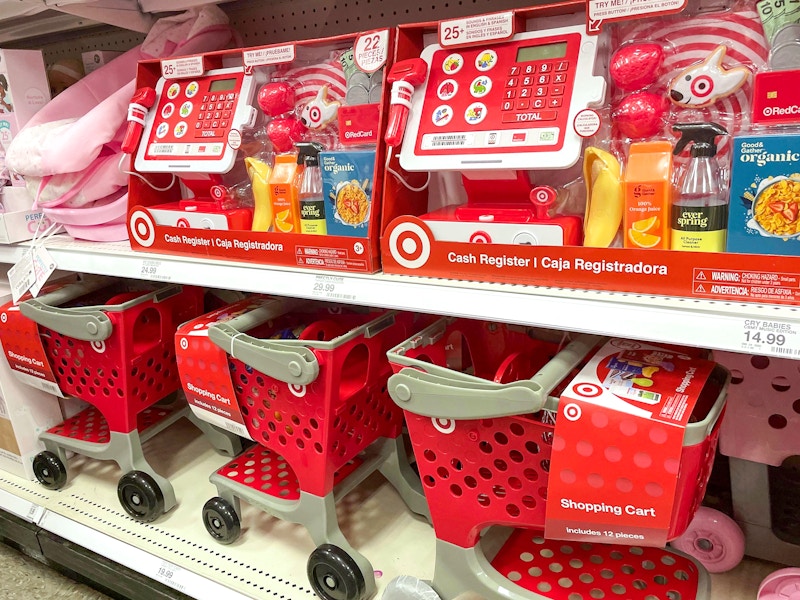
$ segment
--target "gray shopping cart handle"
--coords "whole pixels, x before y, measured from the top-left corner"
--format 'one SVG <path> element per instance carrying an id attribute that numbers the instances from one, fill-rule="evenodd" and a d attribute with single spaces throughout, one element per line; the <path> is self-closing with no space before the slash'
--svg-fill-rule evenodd
<path id="1" fill-rule="evenodd" d="M 225 322 L 212 325 L 208 330 L 209 339 L 221 349 L 256 370 L 278 380 L 297 385 L 306 385 L 316 380 L 319 373 L 319 364 L 313 352 L 303 345 L 293 345 L 277 340 L 263 340 L 249 335 L 243 332 L 269 320 L 279 317 L 301 303 L 280 299 L 276 299 L 255 310 L 245 313 Z"/>
<path id="2" fill-rule="evenodd" d="M 103 311 L 88 309 L 60 308 L 59 305 L 74 300 L 108 285 L 110 280 L 103 278 L 96 278 L 92 277 L 80 282 L 68 284 L 38 298 L 26 300 L 20 304 L 20 312 L 26 317 L 34 321 L 38 324 L 68 337 L 85 341 L 102 341 L 108 339 L 112 333 L 113 327 L 109 318 Z"/>
<path id="3" fill-rule="evenodd" d="M 535 413 L 542 409 L 547 399 L 540 385 L 528 380 L 505 384 L 471 382 L 435 375 L 411 368 L 405 368 L 389 378 L 388 386 L 390 397 L 403 409 L 422 416 L 446 419 L 469 419 L 490 418 Z"/>
<path id="4" fill-rule="evenodd" d="M 555 410 L 558 405 L 548 402 L 549 394 L 592 350 L 604 338 L 592 335 L 580 335 L 543 366 L 531 379 L 508 383 L 494 383 L 457 372 L 448 373 L 446 369 L 434 368 L 432 372 L 425 372 L 417 368 L 406 367 L 389 379 L 389 393 L 393 400 L 404 409 L 419 415 L 437 418 L 467 419 L 490 418 L 535 413 L 545 408 Z"/>

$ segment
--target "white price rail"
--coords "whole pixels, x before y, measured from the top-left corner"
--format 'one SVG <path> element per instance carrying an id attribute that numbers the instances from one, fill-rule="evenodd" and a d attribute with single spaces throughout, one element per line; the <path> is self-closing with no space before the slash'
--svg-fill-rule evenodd
<path id="1" fill-rule="evenodd" d="M 203 257 L 185 257 L 133 252 L 127 242 L 102 244 L 75 241 L 65 236 L 54 236 L 45 244 L 61 270 L 197 285 L 210 285 L 226 289 L 430 313 L 523 324 L 565 330 L 742 352 L 753 352 L 800 359 L 800 307 L 757 304 L 505 284 L 455 281 L 378 273 L 372 275 L 211 261 Z M 0 246 L 0 262 L 13 263 L 22 256 L 22 246 Z M 760 321 L 779 324 L 771 329 L 748 329 L 748 321 Z"/>
<path id="2" fill-rule="evenodd" d="M 29 500 L 20 497 L 6 490 L 0 489 L 0 507 L 4 510 L 22 519 L 35 524 L 39 523 L 45 511 L 42 506 Z"/>

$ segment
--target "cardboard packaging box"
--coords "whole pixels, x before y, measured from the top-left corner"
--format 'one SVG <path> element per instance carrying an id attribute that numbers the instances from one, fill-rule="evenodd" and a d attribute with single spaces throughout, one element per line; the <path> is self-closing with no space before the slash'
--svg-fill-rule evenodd
<path id="1" fill-rule="evenodd" d="M 753 246 L 734 257 L 724 252 L 686 252 L 655 248 L 666 235 L 655 232 L 666 220 L 642 217 L 633 236 L 640 242 L 637 248 L 583 246 L 584 235 L 568 237 L 567 218 L 583 223 L 587 201 L 584 153 L 591 146 L 615 155 L 625 173 L 627 150 L 636 141 L 665 141 L 675 147 L 673 125 L 698 119 L 694 99 L 678 89 L 687 78 L 683 72 L 721 55 L 714 50 L 724 43 L 729 53 L 725 67 L 746 66 L 739 74 L 766 70 L 769 51 L 761 23 L 753 7 L 729 2 L 719 10 L 698 12 L 692 1 L 672 12 L 646 12 L 639 3 L 609 7 L 595 0 L 562 2 L 444 21 L 399 25 L 394 65 L 399 68 L 419 60 L 419 71 L 388 72 L 388 78 L 417 76 L 412 87 L 407 125 L 402 142 L 388 153 L 382 199 L 381 262 L 385 273 L 475 281 L 688 297 L 698 299 L 800 305 L 800 260 L 770 251 L 759 239 L 760 255 Z M 722 99 L 712 98 L 715 120 L 729 132 L 720 146 L 720 165 L 729 168 L 731 137 L 739 135 L 752 101 L 753 84 L 750 78 Z M 620 48 L 683 48 L 699 42 L 703 50 L 674 62 L 655 57 L 652 64 L 627 71 L 611 60 Z M 597 223 L 605 228 L 617 227 L 623 206 L 596 211 Z M 733 35 L 724 38 L 699 32 L 723 30 L 748 32 L 747 42 Z M 622 197 L 618 186 L 608 179 L 603 198 Z M 673 176 L 685 168 L 688 153 L 675 157 Z M 648 75 L 642 81 L 630 80 L 631 72 Z M 784 255 L 795 243 L 779 242 Z M 731 206 L 741 201 L 732 195 Z"/>
<path id="2" fill-rule="evenodd" d="M 10 244 L 32 239 L 38 227 L 39 234 L 44 233 L 52 223 L 41 210 L 31 210 L 33 200 L 26 187 L 5 186 L 0 189 L 0 203 L 3 209 L 0 213 L 0 244 Z M 43 220 L 40 226 L 39 220 Z"/>
<path id="3" fill-rule="evenodd" d="M 0 50 L 0 145 L 7 146 L 20 130 L 50 99 L 50 90 L 42 53 L 38 50 L 5 50 Z M 24 186 L 25 182 L 22 178 L 10 173 L 11 183 L 15 186 Z"/>
<path id="4" fill-rule="evenodd" d="M 381 199 L 384 153 L 381 131 L 385 128 L 389 87 L 382 74 L 391 67 L 395 30 L 383 29 L 354 34 L 139 63 L 137 86 L 155 88 L 158 98 L 148 113 L 132 167 L 144 177 L 130 177 L 128 227 L 132 248 L 137 251 L 189 255 L 232 261 L 368 273 L 380 269 L 379 246 Z M 357 150 L 370 149 L 356 192 L 347 196 L 353 223 L 345 226 L 330 220 L 325 234 L 303 230 L 300 223 L 297 153 L 303 144 L 317 144 L 323 151 L 354 155 Z M 335 206 L 326 195 L 325 219 Z M 143 180 L 168 189 L 159 193 Z"/>
<path id="5" fill-rule="evenodd" d="M 800 256 L 800 154 L 796 151 L 800 143 L 800 132 L 792 133 L 745 135 L 736 137 L 733 142 L 733 156 L 727 244 L 727 252 Z"/>
<path id="6" fill-rule="evenodd" d="M 61 400 L 55 396 L 21 383 L 10 369 L 4 353 L 0 361 L 0 469 L 27 479 L 34 479 L 32 464 L 33 457 L 45 448 L 38 440 L 39 434 L 64 421 L 65 415 Z M 6 280 L 0 280 L 0 303 L 10 302 L 11 292 Z M 69 401 L 67 412 L 73 414 L 80 407 L 77 401 Z"/>

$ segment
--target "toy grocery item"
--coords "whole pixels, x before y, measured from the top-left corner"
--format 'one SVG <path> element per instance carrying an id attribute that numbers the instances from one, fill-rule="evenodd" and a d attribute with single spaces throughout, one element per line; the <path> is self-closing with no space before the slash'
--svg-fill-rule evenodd
<path id="1" fill-rule="evenodd" d="M 323 197 L 327 200 L 328 206 L 325 212 L 327 223 L 327 229 L 330 234 L 354 237 L 365 237 L 372 212 L 374 189 L 374 181 L 375 151 L 371 149 L 324 152 L 320 153 Z"/>
<path id="2" fill-rule="evenodd" d="M 272 225 L 274 216 L 272 199 L 270 191 L 269 181 L 272 173 L 272 169 L 269 163 L 256 157 L 246 157 L 245 161 L 248 177 L 250 178 L 252 193 L 254 200 L 254 208 L 252 228 L 253 231 L 268 231 Z"/>
<path id="3" fill-rule="evenodd" d="M 46 449 L 34 458 L 33 469 L 38 481 L 48 489 L 62 489 L 67 483 L 67 451 L 94 458 L 116 461 L 124 473 L 118 484 L 118 498 L 123 508 L 134 519 L 145 522 L 153 521 L 176 506 L 175 492 L 169 481 L 150 466 L 143 454 L 141 444 L 182 417 L 190 416 L 181 402 L 162 403 L 180 388 L 174 350 L 174 332 L 178 325 L 202 312 L 203 293 L 201 289 L 175 285 L 159 286 L 94 277 L 79 282 L 55 285 L 36 299 L 25 300 L 18 307 L 10 303 L 1 308 L 3 325 L 0 332 L 3 349 L 15 374 L 24 382 L 63 397 L 69 395 L 89 403 L 89 407 L 39 436 Z M 197 421 L 221 451 L 231 455 L 241 446 L 236 437 Z"/>
<path id="4" fill-rule="evenodd" d="M 798 244 L 800 237 L 800 160 L 795 151 L 800 138 L 796 132 L 759 133 L 755 131 L 734 137 L 730 193 L 731 197 L 726 250 L 730 252 L 781 255 L 800 255 Z"/>
<path id="5" fill-rule="evenodd" d="M 666 141 L 631 142 L 624 179 L 625 212 L 624 217 L 625 247 L 636 248 L 657 248 L 668 249 L 670 245 L 670 214 L 672 203 L 672 177 L 673 171 L 672 144 Z"/>
<path id="6" fill-rule="evenodd" d="M 269 187 L 275 226 L 276 230 L 284 233 L 299 232 L 300 226 L 300 218 L 298 196 L 299 189 L 297 185 L 298 178 L 302 176 L 302 170 L 304 166 L 304 162 L 300 160 L 298 152 L 276 155 L 273 169 L 269 181 Z"/>
<path id="7" fill-rule="evenodd" d="M 673 152 L 677 156 L 691 143 L 690 153 L 691 157 L 679 182 L 679 188 L 673 201 L 671 220 L 672 235 L 671 248 L 675 250 L 717 252 L 724 251 L 728 217 L 728 196 L 722 187 L 720 166 L 715 158 L 717 151 L 717 137 L 728 134 L 726 130 L 716 123 L 687 123 L 674 125 L 673 129 L 681 135 Z"/>
<path id="8" fill-rule="evenodd" d="M 316 546 L 308 560 L 307 571 L 312 588 L 323 600 L 365 600 L 375 594 L 375 577 L 368 559 L 351 546 L 338 526 L 335 502 L 378 470 L 396 487 L 411 510 L 426 517 L 428 511 L 418 479 L 408 464 L 403 439 L 402 411 L 392 403 L 385 389 L 390 370 L 384 351 L 401 340 L 426 321 L 410 314 L 257 297 L 244 300 L 187 323 L 177 334 L 181 380 L 192 410 L 203 419 L 254 440 L 256 445 L 210 475 L 218 494 L 204 505 L 201 518 L 209 534 L 220 543 L 231 544 L 241 535 L 240 499 L 280 519 L 305 525 Z"/>
<path id="9" fill-rule="evenodd" d="M 569 580 L 568 593 L 589 597 L 618 595 L 632 600 L 656 597 L 708 598 L 710 594 L 706 570 L 682 553 L 648 547 L 615 535 L 630 547 L 587 543 L 595 526 L 577 527 L 587 534 L 582 542 L 546 540 L 542 534 L 548 503 L 555 500 L 549 489 L 554 479 L 574 484 L 569 469 L 559 470 L 551 462 L 557 452 L 577 445 L 587 466 L 616 460 L 619 475 L 648 469 L 634 464 L 645 459 L 615 454 L 615 443 L 606 452 L 592 440 L 559 439 L 559 420 L 580 420 L 581 412 L 576 403 L 565 413 L 556 396 L 570 384 L 571 374 L 585 362 L 600 340 L 593 336 L 580 336 L 565 347 L 539 338 L 535 330 L 452 318 L 439 320 L 388 353 L 395 372 L 389 381 L 389 391 L 396 403 L 404 409 L 436 536 L 436 561 L 431 586 L 442 600 L 452 600 L 466 588 L 488 598 L 501 596 L 516 600 L 550 600 L 564 597 L 563 577 Z M 670 516 L 673 537 L 683 530 L 703 495 L 697 484 L 707 479 L 708 451 L 715 446 L 726 385 L 724 370 L 706 363 L 713 373 L 693 414 L 698 422 L 689 425 L 680 461 L 685 472 L 677 486 L 675 509 Z M 652 354 L 646 364 L 631 360 L 614 371 L 606 382 L 632 404 L 648 405 L 654 398 L 647 388 L 621 376 L 628 369 L 651 381 L 678 368 L 671 352 L 653 352 L 616 339 L 618 356 Z M 590 510 L 613 510 L 613 500 L 605 504 L 577 491 L 559 502 Z M 509 537 L 499 533 L 491 524 L 515 528 Z M 490 560 L 483 553 L 485 548 L 497 549 L 496 543 L 503 545 Z M 615 437 L 620 430 L 597 418 Z M 603 539 L 600 527 L 592 540 Z M 594 569 L 609 569 L 600 578 Z M 586 395 L 596 391 L 586 383 Z"/>
<path id="10" fill-rule="evenodd" d="M 300 219 L 299 224 L 301 232 L 306 234 L 323 235 L 327 233 L 326 216 L 326 203 L 323 196 L 323 184 L 320 166 L 320 155 L 323 145 L 311 142 L 298 144 L 298 162 L 302 161 L 303 169 L 301 174 L 298 194 L 299 214 Z"/>
<path id="11" fill-rule="evenodd" d="M 592 247 L 609 247 L 613 241 L 622 222 L 624 202 L 619 161 L 611 154 L 599 148 L 587 147 L 584 155 L 583 174 L 586 190 L 586 210 L 584 222 L 584 245 Z"/>
<path id="12" fill-rule="evenodd" d="M 727 69 L 722 65 L 726 54 L 726 45 L 719 45 L 705 60 L 684 70 L 673 79 L 669 87 L 669 99 L 679 106 L 686 107 L 701 108 L 715 103 L 719 100 L 732 94 L 742 87 L 751 75 L 750 70 L 743 66 Z"/>

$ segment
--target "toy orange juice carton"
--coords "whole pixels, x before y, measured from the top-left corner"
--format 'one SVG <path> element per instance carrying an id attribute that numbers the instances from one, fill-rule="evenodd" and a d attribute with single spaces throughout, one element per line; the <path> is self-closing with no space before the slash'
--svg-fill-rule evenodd
<path id="1" fill-rule="evenodd" d="M 671 177 L 672 171 L 672 145 L 669 141 L 634 142 L 630 146 L 628 161 L 623 180 L 625 204 L 623 216 L 624 235 L 624 247 L 629 248 L 648 248 L 669 249 L 670 244 L 669 223 L 669 214 L 672 191 Z"/>
<path id="2" fill-rule="evenodd" d="M 300 233 L 298 190 L 297 182 L 300 168 L 297 163 L 298 157 L 297 153 L 288 153 L 275 156 L 275 163 L 269 181 L 270 192 L 272 201 L 275 231 L 287 233 Z"/>

